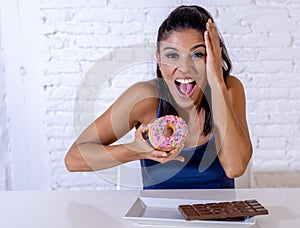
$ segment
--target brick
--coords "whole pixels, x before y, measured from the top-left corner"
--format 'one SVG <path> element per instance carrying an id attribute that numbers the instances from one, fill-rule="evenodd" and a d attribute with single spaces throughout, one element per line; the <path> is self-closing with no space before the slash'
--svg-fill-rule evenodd
<path id="1" fill-rule="evenodd" d="M 238 6 L 242 5 L 246 6 L 250 4 L 251 4 L 252 1 L 250 0 L 245 0 L 237 1 L 233 0 L 219 1 L 209 1 L 209 2 L 205 0 L 185 0 L 184 3 L 185 4 L 190 5 L 194 4 L 202 6 L 206 8 L 211 7 L 229 6 Z"/>
<path id="2" fill-rule="evenodd" d="M 225 26 L 226 28 L 228 25 L 228 33 L 231 33 L 231 30 L 235 31 L 236 28 L 240 28 L 242 31 L 247 28 L 256 33 L 265 32 L 281 33 L 285 32 L 297 27 L 296 21 L 289 17 L 289 10 L 285 8 L 281 7 L 261 7 L 253 5 L 247 7 L 247 10 L 244 10 L 244 7 L 224 7 L 219 9 L 220 21 L 222 24 L 221 28 Z M 231 24 L 236 25 L 230 28 Z M 276 26 L 272 25 L 276 24 Z"/>
<path id="3" fill-rule="evenodd" d="M 254 186 L 252 187 L 267 188 L 295 188 L 300 187 L 299 180 L 300 176 L 299 171 L 292 171 L 286 170 L 288 171 L 278 170 L 280 171 L 270 170 L 266 171 L 260 170 L 261 171 L 254 172 Z"/>
<path id="4" fill-rule="evenodd" d="M 65 134 L 67 127 L 66 125 L 50 125 L 45 131 L 47 137 L 50 138 L 52 137 L 50 136 L 61 136 Z"/>
<path id="5" fill-rule="evenodd" d="M 295 6 L 291 7 L 288 8 L 289 14 L 292 20 L 293 19 L 297 21 L 299 20 L 298 16 L 299 18 L 300 8 L 300 2 L 297 0 L 295 0 Z"/>
<path id="6" fill-rule="evenodd" d="M 259 138 L 258 148 L 261 149 L 283 149 L 287 148 L 288 144 L 289 144 L 288 140 L 282 137 L 274 137 L 262 138 L 263 137 Z"/>
<path id="7" fill-rule="evenodd" d="M 82 70 L 80 70 L 80 66 L 78 62 L 68 61 L 70 62 L 62 61 L 50 61 L 45 64 L 45 74 L 51 74 L 58 73 L 56 74 L 65 73 L 78 73 Z"/>
<path id="8" fill-rule="evenodd" d="M 282 124 L 272 120 L 272 117 L 270 117 L 270 120 L 262 124 L 254 126 L 253 130 L 256 132 L 256 136 L 259 137 L 277 137 L 284 136 L 289 138 L 293 138 L 297 131 L 298 131 L 297 126 L 295 123 L 291 122 L 284 124 Z M 272 115 L 271 113 L 270 116 Z"/>
<path id="9" fill-rule="evenodd" d="M 282 149 L 261 149 L 260 152 L 259 159 L 264 161 L 269 160 L 272 156 L 272 159 L 277 161 L 278 160 L 285 160 L 286 158 L 286 151 Z"/>
<path id="10" fill-rule="evenodd" d="M 288 168 L 289 164 L 284 160 L 283 159 L 277 160 L 272 160 L 268 159 L 270 160 L 264 160 L 263 163 L 258 166 L 257 164 L 253 163 L 253 167 L 255 171 L 253 172 L 259 172 L 264 170 L 264 172 L 270 172 L 279 173 L 279 174 L 284 172 L 284 170 L 288 170 Z M 259 167 L 261 168 L 258 168 Z"/>
<path id="11" fill-rule="evenodd" d="M 124 8 L 161 8 L 173 6 L 174 7 L 178 6 L 178 4 L 176 0 L 155 1 L 149 1 L 131 0 L 111 0 L 110 2 L 111 6 L 115 7 Z"/>
<path id="12" fill-rule="evenodd" d="M 251 29 L 251 24 L 248 23 L 245 19 L 241 19 L 237 20 L 236 18 L 226 18 L 226 23 L 220 23 L 216 22 L 218 29 L 221 34 L 225 34 L 229 33 L 235 35 L 242 35 L 251 34 L 253 31 L 252 27 Z"/>
<path id="13" fill-rule="evenodd" d="M 90 71 L 92 71 L 94 69 L 95 65 L 98 61 L 82 61 L 84 60 L 80 61 L 80 64 L 82 72 L 84 72 L 85 77 L 87 76 L 85 75 L 90 75 Z M 96 82 L 96 77 L 94 80 L 92 77 L 92 82 L 89 81 L 88 83 L 90 84 L 94 82 Z M 103 61 L 101 60 L 100 60 L 101 62 Z"/>
<path id="14" fill-rule="evenodd" d="M 241 81 L 243 82 L 245 91 L 246 100 L 254 100 L 258 99 L 260 91 L 259 93 L 259 91 L 251 82 L 248 84 L 244 83 L 245 81 L 246 80 Z"/>
<path id="15" fill-rule="evenodd" d="M 144 22 L 146 21 L 146 17 L 149 12 L 153 10 L 149 9 L 144 9 L 142 10 L 138 8 L 136 9 L 123 9 L 121 10 L 124 17 L 123 16 L 123 21 L 127 22 L 134 21 L 140 21 Z M 108 21 L 113 21 L 114 19 L 115 18 L 111 19 Z M 146 24 L 148 25 L 144 27 L 150 26 L 150 24 Z M 120 12 L 116 12 L 117 15 Z M 159 10 L 161 9 L 156 9 L 156 11 Z M 115 17 L 115 14 L 114 15 Z M 156 15 L 157 17 L 157 14 Z"/>
<path id="16" fill-rule="evenodd" d="M 120 23 L 116 23 L 111 26 L 110 30 L 112 35 L 134 35 L 140 33 L 142 33 L 144 29 L 144 26 L 142 22 L 138 22 L 134 21 L 135 22 Z"/>
<path id="17" fill-rule="evenodd" d="M 299 99 L 300 89 L 299 87 L 295 87 L 297 88 L 293 88 L 287 92 L 289 92 L 289 97 L 292 99 Z"/>
<path id="18" fill-rule="evenodd" d="M 290 89 L 293 89 L 297 87 L 298 84 L 299 86 L 300 81 L 300 77 L 295 76 L 294 73 L 285 73 L 281 72 L 283 73 L 269 74 L 251 74 L 253 80 L 257 81 L 256 83 L 262 87 L 278 87 Z M 270 80 L 274 78 L 276 78 L 276 80 Z M 270 77 L 268 77 L 265 75 L 270 75 Z"/>
<path id="19" fill-rule="evenodd" d="M 66 9 L 60 9 L 54 8 L 56 9 L 41 9 L 42 20 L 43 22 L 48 24 L 50 23 L 54 23 L 64 21 L 71 21 L 75 18 L 74 17 L 76 10 Z"/>
<path id="20" fill-rule="evenodd" d="M 248 110 L 247 120 L 248 118 L 248 123 L 253 125 L 256 124 L 267 124 L 265 123 L 269 124 L 271 123 L 270 118 L 271 118 L 269 113 L 263 113 L 249 112 Z"/>
<path id="21" fill-rule="evenodd" d="M 55 138 L 51 138 L 49 139 L 48 139 L 47 143 L 50 149 L 51 147 L 51 150 L 65 150 L 65 151 L 69 148 L 64 144 L 64 140 L 61 138 L 59 139 Z"/>
<path id="22" fill-rule="evenodd" d="M 253 61 L 257 59 L 255 51 L 253 51 L 253 48 L 231 48 L 228 50 L 230 58 L 233 62 L 237 61 L 238 62 L 249 61 Z M 226 42 L 225 43 L 226 45 Z"/>
<path id="23" fill-rule="evenodd" d="M 108 22 L 112 23 L 117 22 L 122 22 L 124 19 L 124 15 L 123 10 L 114 9 L 96 8 L 84 8 L 77 12 L 75 16 L 76 20 L 76 21 L 81 22 Z"/>
<path id="24" fill-rule="evenodd" d="M 275 87 L 276 88 L 271 87 L 269 88 L 261 88 L 259 91 L 259 97 L 264 99 L 267 100 L 288 99 L 287 98 L 291 97 L 290 96 L 289 91 L 287 89 L 283 88 Z"/>
<path id="25" fill-rule="evenodd" d="M 255 111 L 257 106 L 257 102 L 253 100 L 248 100 L 246 105 L 248 113 L 254 112 Z"/>
<path id="26" fill-rule="evenodd" d="M 80 47 L 81 48 L 115 48 L 117 47 L 130 45 L 142 43 L 144 42 L 144 38 L 142 36 L 134 35 L 126 35 L 122 36 L 122 39 L 118 38 L 121 36 L 114 35 L 116 36 L 108 35 L 104 35 L 102 36 L 78 36 L 77 40 L 76 41 L 76 46 Z"/>
<path id="27" fill-rule="evenodd" d="M 72 125 L 73 123 L 73 117 L 72 113 L 70 113 L 62 112 L 58 114 L 54 112 L 48 112 L 47 116 L 45 116 L 45 121 L 50 125 L 59 125 L 63 122 L 65 124 Z"/>
<path id="28" fill-rule="evenodd" d="M 256 60 L 258 61 L 277 60 L 291 60 L 292 57 L 297 57 L 300 50 L 300 48 L 295 48 L 291 47 L 283 48 L 277 47 L 279 48 L 263 48 L 256 50 L 255 56 L 256 54 Z"/>
<path id="29" fill-rule="evenodd" d="M 70 37 L 63 35 L 59 35 L 61 36 L 53 36 L 48 38 L 47 41 L 47 46 L 48 44 L 51 49 L 60 49 L 67 48 L 71 46 L 71 42 L 72 42 L 70 38 Z"/>
<path id="30" fill-rule="evenodd" d="M 299 113 L 297 112 L 291 112 L 291 110 L 286 110 L 286 112 L 278 113 L 280 112 L 273 112 L 270 117 L 273 124 L 281 124 L 281 127 L 282 125 L 284 129 L 284 125 L 282 124 L 288 124 L 292 123 L 294 125 L 289 127 L 292 127 L 290 128 L 291 130 L 295 128 L 300 121 Z M 293 135 L 296 135 L 296 131 L 295 134 Z"/>
<path id="31" fill-rule="evenodd" d="M 228 46 L 234 48 L 241 47 L 241 46 L 245 48 L 263 48 L 267 47 L 271 48 L 276 47 L 289 47 L 292 41 L 292 37 L 290 34 L 286 33 L 250 33 L 252 34 L 242 35 L 244 36 L 239 35 L 229 34 L 223 34 L 224 39 L 225 39 Z"/>
<path id="32" fill-rule="evenodd" d="M 77 49 L 71 48 L 67 48 L 69 49 L 61 49 L 53 50 L 51 54 L 51 58 L 55 61 L 74 61 L 76 62 L 81 61 L 85 61 L 94 62 L 98 60 L 104 59 L 107 54 L 111 52 L 112 49 L 102 48 L 75 48 Z"/>
<path id="33" fill-rule="evenodd" d="M 39 0 L 39 2 L 40 6 L 44 9 L 53 8 L 53 9 L 60 8 L 75 8 L 94 7 L 105 7 L 107 3 L 107 1 L 105 0 L 84 0 L 86 1 L 79 0 L 75 0 L 71 1 L 67 0 L 50 0 L 52 1 L 44 0 Z"/>
<path id="34" fill-rule="evenodd" d="M 100 43 L 99 38 L 95 36 L 78 36 L 75 42 L 76 46 L 80 47 L 81 48 L 87 48 L 98 47 Z"/>
<path id="35" fill-rule="evenodd" d="M 156 36 L 158 31 L 159 27 L 166 18 L 171 11 L 173 9 L 168 7 L 169 8 L 163 8 L 154 10 L 150 10 L 146 11 L 146 16 L 145 25 L 148 25 L 146 26 L 145 27 L 145 31 L 144 29 L 145 34 L 151 34 L 155 36 Z M 153 40 L 154 40 L 157 38 L 155 37 Z"/>
<path id="36" fill-rule="evenodd" d="M 292 44 L 292 45 L 298 48 L 299 50 L 300 44 L 300 39 L 298 33 L 294 32 L 290 33 L 292 34 L 292 39 L 293 37 Z"/>
<path id="37" fill-rule="evenodd" d="M 280 60 L 276 61 L 269 60 L 271 61 L 254 61 L 244 62 L 240 62 L 240 68 L 242 65 L 244 71 L 248 73 L 263 73 L 267 74 L 282 73 L 292 73 L 293 69 L 293 65 L 292 62 L 288 61 Z"/>
<path id="38" fill-rule="evenodd" d="M 101 22 L 84 22 L 80 23 L 70 22 L 56 22 L 58 23 L 47 24 L 42 28 L 45 35 L 55 35 L 59 33 L 60 34 L 76 35 L 87 34 L 96 34 L 100 35 L 108 33 L 109 29 L 106 25 Z"/>
<path id="39" fill-rule="evenodd" d="M 68 189 L 78 190 L 87 189 L 93 190 L 98 189 L 115 189 L 116 177 L 116 168 L 108 169 L 104 171 L 93 172 L 85 173 L 69 173 L 64 169 L 60 168 L 60 166 L 58 166 L 53 168 L 54 172 L 53 171 L 53 176 L 57 176 L 57 178 L 54 178 L 53 181 L 52 186 L 53 184 L 53 189 L 57 190 Z"/>
<path id="40" fill-rule="evenodd" d="M 274 112 L 284 112 L 287 110 L 291 110 L 293 107 L 293 103 L 288 99 L 279 99 L 275 100 L 260 100 L 257 102 L 256 111 L 257 112 L 263 112 L 270 113 L 270 109 L 271 110 Z"/>
<path id="41" fill-rule="evenodd" d="M 256 5 L 271 6 L 269 5 L 273 6 L 271 5 L 278 6 L 285 6 L 293 2 L 292 0 L 256 0 L 255 3 Z"/>
<path id="42" fill-rule="evenodd" d="M 72 74 L 70 74 L 69 78 L 72 78 L 69 81 L 70 83 L 66 83 L 68 82 L 67 78 L 69 77 L 65 76 L 69 74 L 63 74 L 63 77 L 62 74 L 48 74 L 44 76 L 43 81 L 43 90 L 45 91 L 50 88 L 54 86 L 58 86 L 61 85 L 62 81 L 67 82 L 65 83 L 69 86 L 79 85 L 79 82 L 74 80 L 75 77 L 76 79 L 76 76 L 72 77 Z M 70 84 L 72 83 L 70 82 L 76 83 L 74 84 Z M 74 75 L 76 75 L 75 73 Z"/>

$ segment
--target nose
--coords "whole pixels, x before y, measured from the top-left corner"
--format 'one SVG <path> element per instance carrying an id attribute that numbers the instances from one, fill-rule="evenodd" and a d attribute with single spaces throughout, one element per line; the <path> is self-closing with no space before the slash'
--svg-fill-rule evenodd
<path id="1" fill-rule="evenodd" d="M 183 58 L 181 58 L 180 61 L 179 61 L 177 66 L 178 70 L 179 70 L 183 73 L 188 74 L 189 72 L 190 67 L 191 69 L 191 62 L 189 58 L 185 57 Z"/>

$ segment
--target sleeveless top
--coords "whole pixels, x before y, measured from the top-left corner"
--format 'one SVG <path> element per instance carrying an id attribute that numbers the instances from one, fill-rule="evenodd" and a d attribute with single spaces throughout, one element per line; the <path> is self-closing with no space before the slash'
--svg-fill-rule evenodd
<path id="1" fill-rule="evenodd" d="M 215 138 L 213 133 L 208 142 L 194 148 L 184 148 L 179 155 L 184 157 L 186 161 L 182 162 L 173 160 L 166 163 L 160 163 L 152 160 L 144 159 L 140 161 L 143 181 L 143 189 L 206 189 L 229 188 L 234 188 L 234 179 L 228 178 L 223 169 L 218 158 L 215 143 Z M 156 118 L 159 118 L 160 109 L 162 100 L 160 99 Z"/>

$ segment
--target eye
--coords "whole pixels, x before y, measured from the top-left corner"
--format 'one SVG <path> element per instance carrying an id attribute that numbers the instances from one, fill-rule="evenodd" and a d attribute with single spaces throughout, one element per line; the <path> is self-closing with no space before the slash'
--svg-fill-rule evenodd
<path id="1" fill-rule="evenodd" d="M 196 58 L 200 59 L 206 56 L 205 55 L 205 54 L 201 52 L 194 52 L 196 53 L 192 53 L 191 58 Z"/>
<path id="2" fill-rule="evenodd" d="M 173 60 L 179 59 L 179 54 L 175 53 L 169 53 L 165 55 L 167 56 L 166 57 L 170 59 L 175 59 Z"/>

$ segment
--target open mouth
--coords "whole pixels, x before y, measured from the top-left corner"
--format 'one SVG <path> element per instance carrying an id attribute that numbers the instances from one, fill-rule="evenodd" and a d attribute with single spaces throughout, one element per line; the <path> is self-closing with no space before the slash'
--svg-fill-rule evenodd
<path id="1" fill-rule="evenodd" d="M 182 95 L 186 96 L 190 96 L 192 93 L 195 87 L 196 83 L 196 81 L 192 79 L 188 78 L 190 79 L 177 79 L 175 80 L 175 84 L 179 93 Z"/>

